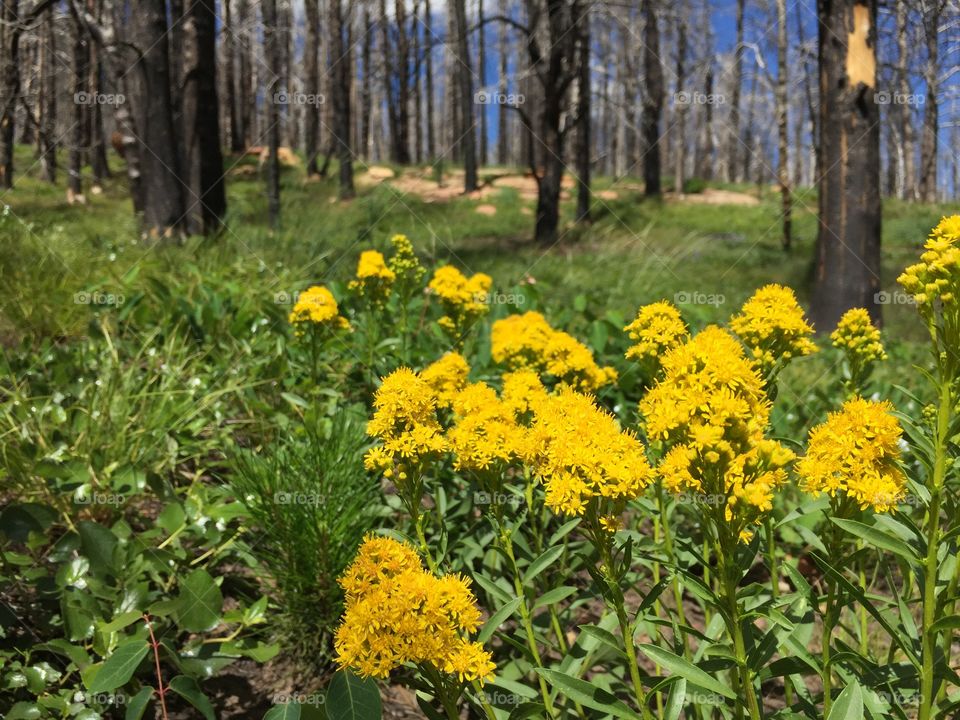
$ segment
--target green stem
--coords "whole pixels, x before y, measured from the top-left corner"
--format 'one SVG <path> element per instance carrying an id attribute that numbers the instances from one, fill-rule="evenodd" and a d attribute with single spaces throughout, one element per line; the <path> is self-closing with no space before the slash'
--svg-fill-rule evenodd
<path id="1" fill-rule="evenodd" d="M 951 408 L 950 380 L 942 377 L 940 404 L 938 414 L 934 464 L 930 502 L 927 517 L 928 530 L 926 535 L 927 551 L 924 566 L 923 607 L 921 674 L 921 702 L 918 720 L 930 720 L 933 705 L 934 667 L 936 645 L 936 632 L 931 629 L 936 619 L 937 599 L 938 553 L 940 542 L 940 514 L 943 495 L 943 486 L 946 472 L 947 446 Z"/>
<path id="2" fill-rule="evenodd" d="M 479 681 L 475 680 L 472 682 L 472 686 L 484 711 L 484 713 L 488 720 L 497 720 L 495 712 L 493 708 L 488 701 L 485 693 Z"/>
<path id="3" fill-rule="evenodd" d="M 832 637 L 835 624 L 835 611 L 836 595 L 834 582 L 828 578 L 824 580 L 827 586 L 827 597 L 823 617 L 823 623 L 821 639 L 821 679 L 823 687 L 823 717 L 828 717 L 832 704 L 832 674 L 831 661 Z"/>
<path id="4" fill-rule="evenodd" d="M 531 655 L 538 667 L 544 667 L 538 648 L 524 589 L 515 556 L 511 537 L 509 531 L 501 529 L 500 536 L 502 546 L 507 555 L 511 565 L 515 591 L 520 600 L 519 608 L 523 625 Z M 556 717 L 555 710 L 545 679 L 538 674 L 538 680 L 545 707 L 550 718 Z"/>
<path id="5" fill-rule="evenodd" d="M 736 548 L 736 538 L 734 538 L 730 548 L 726 549 L 718 542 L 718 557 L 723 575 L 723 587 L 727 604 L 728 626 L 734 645 L 734 650 L 738 668 L 740 692 L 745 694 L 751 720 L 761 720 L 762 716 L 753 684 L 753 677 L 748 663 L 745 643 L 741 625 L 740 607 L 737 597 L 737 587 L 739 582 L 733 562 Z M 742 717 L 742 705 L 737 703 L 737 717 Z"/>
<path id="6" fill-rule="evenodd" d="M 771 596 L 775 605 L 780 596 L 780 574 L 776 551 L 776 546 L 772 520 L 769 514 L 764 519 L 764 528 L 767 544 L 766 543 L 767 561 L 770 569 L 771 589 Z M 793 689 L 790 683 L 790 677 L 784 677 L 785 704 L 788 709 L 793 705 Z"/>

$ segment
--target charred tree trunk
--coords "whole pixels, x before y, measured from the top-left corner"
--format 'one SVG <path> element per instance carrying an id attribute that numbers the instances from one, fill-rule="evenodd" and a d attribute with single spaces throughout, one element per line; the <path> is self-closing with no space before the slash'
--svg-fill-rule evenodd
<path id="1" fill-rule="evenodd" d="M 915 135 L 911 117 L 911 107 L 906 101 L 896 105 L 897 125 L 900 143 L 896 191 L 900 199 L 916 199 Z M 908 71 L 909 52 L 908 35 L 908 5 L 904 2 L 898 2 L 896 10 L 897 40 L 896 85 L 901 97 L 907 97 L 911 92 Z"/>
<path id="2" fill-rule="evenodd" d="M 678 195 L 683 194 L 686 156 L 686 125 L 689 103 L 681 103 L 675 102 L 676 114 L 675 118 L 676 128 L 676 135 L 674 159 L 674 192 Z M 682 12 L 678 10 L 676 18 L 676 51 L 677 55 L 676 70 L 677 91 L 684 91 L 686 80 L 687 35 L 686 20 Z"/>
<path id="3" fill-rule="evenodd" d="M 877 322 L 882 314 L 874 296 L 880 288 L 880 230 L 881 226 L 878 107 L 874 98 L 876 79 L 877 0 L 818 0 L 819 29 L 820 126 L 819 229 L 817 240 L 815 277 L 810 316 L 820 333 L 832 331 L 843 312 L 854 307 L 867 307 Z"/>
<path id="4" fill-rule="evenodd" d="M 360 89 L 360 124 L 358 150 L 362 156 L 369 157 L 370 131 L 372 116 L 372 87 L 374 75 L 372 69 L 372 46 L 373 26 L 369 9 L 369 0 L 363 2 L 363 44 L 361 54 L 363 69 L 363 83 Z"/>
<path id="5" fill-rule="evenodd" d="M 926 88 L 920 153 L 921 159 L 919 193 L 921 200 L 925 202 L 936 202 L 937 195 L 938 136 L 939 132 L 938 109 L 939 75 L 940 70 L 938 57 L 939 26 L 944 0 L 931 0 L 928 7 L 924 13 L 923 24 L 927 56 L 924 71 L 924 81 Z"/>
<path id="6" fill-rule="evenodd" d="M 498 106 L 498 136 L 497 159 L 498 164 L 502 166 L 508 164 L 509 142 L 507 127 L 507 118 L 508 108 L 506 103 L 501 102 Z M 508 46 L 507 25 L 502 22 L 499 33 L 498 48 L 500 63 L 500 76 L 498 86 L 502 95 L 506 95 L 508 91 L 507 79 L 508 75 Z M 499 9 L 500 16 L 506 16 L 508 11 L 508 0 L 500 0 Z"/>
<path id="7" fill-rule="evenodd" d="M 226 212 L 226 199 L 224 187 L 216 72 L 216 29 L 215 0 L 188 0 L 184 25 L 184 44 L 183 131 L 186 179 L 189 195 L 186 214 L 186 231 L 192 234 L 209 234 L 219 228 Z"/>
<path id="8" fill-rule="evenodd" d="M 590 67 L 591 51 L 591 40 L 588 10 L 584 10 L 584 16 L 580 22 L 580 31 L 578 67 L 578 102 L 577 113 L 578 119 L 576 161 L 577 183 L 577 206 L 576 217 L 578 222 L 586 224 L 590 223 L 591 187 L 591 144 L 592 140 L 591 125 L 591 71 Z"/>
<path id="9" fill-rule="evenodd" d="M 2 83 L 3 92 L 2 107 L 0 111 L 0 188 L 9 189 L 13 187 L 14 162 L 14 143 L 16 111 L 20 90 L 19 53 L 20 32 L 19 23 L 19 0 L 4 0 L 1 11 L 3 40 Z"/>
<path id="10" fill-rule="evenodd" d="M 476 129 L 474 121 L 474 96 L 467 35 L 467 20 L 465 0 L 452 0 L 456 32 L 457 64 L 457 75 L 459 94 L 459 104 L 462 123 L 462 130 L 457 141 L 465 169 L 464 192 L 469 193 L 478 189 L 478 177 L 476 143 Z"/>
<path id="11" fill-rule="evenodd" d="M 320 23 L 318 0 L 305 0 L 305 14 L 307 26 L 304 51 L 305 55 L 305 93 L 309 96 L 319 96 L 321 92 L 319 86 L 319 45 Z M 308 103 L 305 109 L 306 113 L 304 135 L 304 144 L 306 160 L 306 173 L 308 177 L 318 175 L 317 157 L 318 151 L 319 116 L 319 105 Z"/>
<path id="12" fill-rule="evenodd" d="M 425 0 L 425 7 L 424 12 L 425 36 L 427 40 L 425 71 L 426 117 L 426 150 L 428 159 L 432 162 L 436 155 L 436 145 L 434 115 L 434 82 L 433 49 L 432 13 L 430 0 Z"/>
<path id="13" fill-rule="evenodd" d="M 778 63 L 776 93 L 778 136 L 778 181 L 780 186 L 782 214 L 782 247 L 788 252 L 792 247 L 792 199 L 788 173 L 789 133 L 787 94 L 788 80 L 787 57 L 788 45 L 786 0 L 777 0 L 778 38 L 777 62 Z"/>
<path id="14" fill-rule="evenodd" d="M 238 134 L 240 149 L 244 150 L 248 147 L 252 125 L 251 117 L 252 113 L 251 90 L 252 82 L 250 67 L 250 34 L 247 26 L 249 21 L 249 11 L 248 0 L 239 0 L 238 9 L 238 17 L 240 32 L 238 67 Z"/>
<path id="15" fill-rule="evenodd" d="M 137 15 L 141 24 L 140 45 L 143 51 L 138 64 L 143 78 L 142 138 L 143 148 L 141 155 L 143 179 L 144 219 L 146 232 L 153 238 L 170 237 L 180 234 L 184 215 L 184 203 L 180 173 L 180 161 L 175 130 L 171 89 L 170 66 L 166 38 L 168 30 L 167 9 L 164 0 L 147 0 L 139 4 Z"/>
<path id="16" fill-rule="evenodd" d="M 72 12 L 74 30 L 73 47 L 73 99 L 74 103 L 67 173 L 68 177 L 67 192 L 67 204 L 85 203 L 86 199 L 83 193 L 81 172 L 86 148 L 85 117 L 85 109 L 88 103 L 95 100 L 87 91 L 88 59 L 87 34 L 78 16 Z"/>
<path id="17" fill-rule="evenodd" d="M 331 70 L 333 86 L 333 106 L 334 126 L 333 130 L 339 167 L 339 194 L 341 199 L 349 199 L 355 196 L 353 177 L 351 138 L 351 109 L 350 104 L 351 82 L 351 64 L 348 58 L 349 52 L 347 41 L 345 37 L 346 27 L 343 11 L 342 0 L 329 0 L 331 17 L 332 51 L 336 64 Z"/>
<path id="18" fill-rule="evenodd" d="M 483 0 L 478 0 L 478 72 L 477 72 L 480 88 L 486 90 L 487 86 L 484 5 Z M 488 164 L 487 111 L 486 107 L 479 107 L 479 132 L 480 136 L 478 157 L 478 161 L 481 166 Z"/>
<path id="19" fill-rule="evenodd" d="M 226 103 L 227 108 L 230 140 L 230 149 L 232 153 L 239 154 L 244 150 L 244 146 L 237 103 L 236 82 L 236 56 L 237 52 L 236 31 L 233 26 L 232 12 L 231 8 L 233 0 L 223 0 L 225 31 L 224 35 L 225 75 L 224 84 L 227 92 Z"/>
<path id="20" fill-rule="evenodd" d="M 43 178 L 48 182 L 56 184 L 57 170 L 57 135 L 56 131 L 57 109 L 57 71 L 55 58 L 57 37 L 54 25 L 54 14 L 51 8 L 45 12 L 44 24 L 45 28 L 45 41 L 42 45 L 41 54 L 40 126 L 38 133 L 40 137 L 41 149 L 40 158 Z"/>
<path id="21" fill-rule="evenodd" d="M 641 124 L 644 143 L 643 156 L 643 172 L 646 197 L 655 197 L 661 194 L 660 122 L 662 111 L 664 88 L 663 72 L 660 58 L 659 41 L 659 31 L 654 0 L 643 0 L 642 9 L 644 20 L 644 97 Z"/>
<path id="22" fill-rule="evenodd" d="M 268 154 L 266 166 L 266 186 L 270 227 L 279 230 L 280 218 L 280 198 L 278 149 L 280 142 L 280 125 L 279 104 L 275 102 L 268 102 L 267 134 L 268 138 Z M 264 36 L 264 44 L 266 59 L 273 79 L 268 88 L 267 97 L 272 99 L 276 93 L 280 91 L 281 53 L 278 23 L 276 0 L 262 0 L 261 7 Z"/>
<path id="23" fill-rule="evenodd" d="M 728 123 L 729 125 L 728 136 L 726 178 L 728 182 L 736 182 L 740 155 L 740 102 L 743 71 L 744 36 L 745 0 L 737 0 L 736 15 L 736 44 L 734 52 L 734 59 L 732 85 L 732 92 Z"/>
<path id="24" fill-rule="evenodd" d="M 409 99 L 410 61 L 410 49 L 407 31 L 406 8 L 406 0 L 395 0 L 395 15 L 397 27 L 396 69 L 397 75 L 397 104 L 396 111 L 397 133 L 395 141 L 395 161 L 403 165 L 409 165 L 411 161 L 410 144 Z"/>

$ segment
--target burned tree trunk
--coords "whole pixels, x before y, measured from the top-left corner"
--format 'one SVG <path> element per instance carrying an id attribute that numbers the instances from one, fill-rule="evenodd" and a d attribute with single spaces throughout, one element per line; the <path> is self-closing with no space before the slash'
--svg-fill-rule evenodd
<path id="1" fill-rule="evenodd" d="M 311 96 L 319 96 L 321 92 L 319 86 L 319 45 L 320 23 L 318 0 L 305 0 L 305 14 L 307 26 L 304 51 L 305 55 L 305 73 L 306 95 Z M 318 151 L 319 116 L 319 105 L 309 103 L 306 108 L 304 147 L 306 159 L 306 173 L 309 177 L 318 175 L 317 157 Z"/>
<path id="2" fill-rule="evenodd" d="M 165 40 L 168 28 L 165 0 L 148 0 L 139 4 L 137 16 L 141 25 L 139 45 L 142 53 L 137 63 L 143 79 L 141 151 L 144 209 L 144 226 L 148 235 L 155 238 L 179 235 L 184 216 L 184 204 L 180 172 L 180 161 L 173 117 L 168 46 Z"/>
<path id="3" fill-rule="evenodd" d="M 654 0 L 642 0 L 642 10 L 644 21 L 644 95 L 641 124 L 644 143 L 643 154 L 643 173 L 646 197 L 655 197 L 661 195 L 661 172 L 660 127 L 664 90 L 663 71 L 659 54 L 659 31 Z"/>
<path id="4" fill-rule="evenodd" d="M 184 25 L 184 41 L 183 132 L 186 183 L 189 194 L 186 211 L 186 231 L 192 234 L 208 234 L 218 229 L 226 212 L 226 199 L 224 185 L 216 75 L 215 0 L 188 0 Z"/>
<path id="5" fill-rule="evenodd" d="M 452 5 L 456 34 L 457 65 L 456 70 L 459 93 L 459 103 L 462 125 L 460 135 L 457 139 L 464 165 L 465 176 L 464 183 L 464 193 L 476 191 L 478 184 L 476 141 L 476 129 L 474 121 L 474 94 L 467 36 L 467 20 L 465 0 L 453 0 Z"/>
<path id="6" fill-rule="evenodd" d="M 867 307 L 875 320 L 880 321 L 880 307 L 874 299 L 880 285 L 880 172 L 878 107 L 874 97 L 876 82 L 876 35 L 877 0 L 819 0 L 819 75 L 820 83 L 819 226 L 811 316 L 819 332 L 830 332 L 845 311 L 853 307 Z"/>
<path id="7" fill-rule="evenodd" d="M 787 55 L 788 45 L 786 0 L 777 0 L 778 33 L 776 102 L 777 108 L 778 142 L 778 181 L 780 186 L 782 215 L 782 247 L 789 252 L 792 245 L 792 196 L 789 184 L 788 163 L 789 130 L 788 119 L 787 90 L 788 84 Z M 799 146 L 795 149 L 799 152 Z"/>
<path id="8" fill-rule="evenodd" d="M 45 28 L 45 40 L 41 49 L 41 85 L 40 108 L 40 126 L 38 130 L 41 147 L 40 158 L 43 178 L 48 182 L 56 184 L 57 168 L 57 149 L 56 130 L 57 108 L 57 77 L 55 57 L 56 49 L 56 35 L 53 10 L 49 8 L 45 14 L 44 22 Z"/>
<path id="9" fill-rule="evenodd" d="M 85 150 L 86 135 L 84 125 L 85 109 L 88 103 L 97 101 L 87 91 L 87 64 L 89 57 L 87 45 L 87 33 L 75 11 L 72 13 L 74 30 L 73 47 L 73 106 L 72 128 L 70 132 L 68 165 L 67 204 L 86 203 L 83 193 L 81 172 Z"/>
<path id="10" fill-rule="evenodd" d="M 0 187 L 7 189 L 13 188 L 14 158 L 14 142 L 16 110 L 20 92 L 19 53 L 19 43 L 20 33 L 18 12 L 19 8 L 19 0 L 5 0 L 0 11 L 3 37 L 2 84 L 3 97 L 0 112 Z"/>
<path id="11" fill-rule="evenodd" d="M 332 43 L 331 51 L 335 64 L 331 69 L 333 92 L 333 131 L 339 168 L 339 195 L 341 199 L 349 199 L 355 196 L 353 176 L 353 156 L 351 143 L 351 64 L 348 57 L 349 51 L 346 36 L 347 24 L 344 20 L 342 0 L 329 0 L 330 4 Z"/>
<path id="12" fill-rule="evenodd" d="M 577 114 L 578 118 L 576 160 L 577 186 L 577 207 L 576 216 L 578 223 L 590 223 L 591 186 L 591 81 L 590 72 L 591 42 L 589 18 L 586 12 L 581 21 L 579 47 L 577 93 L 578 93 Z"/>
<path id="13" fill-rule="evenodd" d="M 734 59 L 732 85 L 732 92 L 728 122 L 726 181 L 731 182 L 737 181 L 737 169 L 739 165 L 740 149 L 740 102 L 743 73 L 744 33 L 745 0 L 737 0 L 736 15 L 736 45 L 734 51 Z"/>
<path id="14" fill-rule="evenodd" d="M 927 56 L 923 75 L 926 88 L 920 152 L 921 157 L 919 191 L 920 199 L 925 202 L 935 202 L 937 198 L 937 175 L 939 122 L 938 118 L 939 66 L 939 24 L 945 0 L 931 0 L 923 10 L 923 27 Z"/>
<path id="15" fill-rule="evenodd" d="M 280 79 L 281 63 L 278 33 L 276 0 L 263 0 L 261 6 L 264 40 L 264 49 L 268 66 L 273 78 L 267 90 L 268 104 L 268 154 L 266 168 L 266 186 L 270 226 L 275 230 L 279 228 L 280 218 L 280 199 L 278 150 L 280 142 L 280 126 L 279 103 L 274 100 L 275 95 L 281 91 Z"/>

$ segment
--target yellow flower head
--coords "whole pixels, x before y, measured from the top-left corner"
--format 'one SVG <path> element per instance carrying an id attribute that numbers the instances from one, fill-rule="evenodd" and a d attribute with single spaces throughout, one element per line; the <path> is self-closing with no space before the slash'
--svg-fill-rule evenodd
<path id="1" fill-rule="evenodd" d="M 421 379 L 428 384 L 436 395 L 438 407 L 450 407 L 452 401 L 456 394 L 466 386 L 470 368 L 465 358 L 457 352 L 448 352 L 441 358 L 425 368 L 420 374 Z"/>
<path id="2" fill-rule="evenodd" d="M 373 250 L 362 251 L 358 263 L 356 279 L 349 283 L 350 289 L 355 290 L 359 295 L 368 299 L 375 304 L 379 304 L 385 301 L 389 296 L 391 288 L 396 277 L 396 273 L 388 267 L 382 254 Z"/>
<path id="3" fill-rule="evenodd" d="M 627 350 L 626 358 L 644 361 L 657 359 L 666 351 L 684 341 L 689 335 L 687 327 L 681 317 L 679 310 L 672 304 L 666 301 L 661 301 L 641 307 L 635 319 L 624 329 L 636 343 Z"/>
<path id="4" fill-rule="evenodd" d="M 457 470 L 488 471 L 500 472 L 525 454 L 526 430 L 517 424 L 515 414 L 510 406 L 501 401 L 494 389 L 484 383 L 472 383 L 455 395 L 452 402 L 455 419 L 453 427 L 448 431 L 447 438 L 455 457 L 454 464 Z"/>
<path id="5" fill-rule="evenodd" d="M 445 314 L 440 323 L 442 328 L 456 338 L 466 331 L 477 319 L 489 312 L 488 295 L 493 280 L 487 275 L 479 272 L 468 278 L 453 266 L 448 265 L 437 268 L 428 286 L 429 290 L 440 298 Z"/>
<path id="6" fill-rule="evenodd" d="M 783 286 L 772 284 L 758 289 L 741 309 L 741 313 L 730 319 L 731 328 L 749 349 L 765 376 L 770 371 L 794 358 L 812 354 L 818 350 L 812 339 L 813 329 L 807 322 L 803 312 L 792 290 Z"/>
<path id="7" fill-rule="evenodd" d="M 892 511 L 905 494 L 906 478 L 899 464 L 902 429 L 896 418 L 892 415 L 893 407 L 888 401 L 877 402 L 857 397 L 845 403 L 839 411 L 831 414 L 826 422 L 811 429 L 807 453 L 798 463 L 797 469 L 804 489 L 813 494 L 827 493 L 832 497 L 841 494 L 856 501 L 862 509 L 871 507 L 878 512 Z"/>
<path id="8" fill-rule="evenodd" d="M 616 371 L 610 367 L 601 367 L 597 365 L 589 348 L 567 333 L 553 329 L 541 313 L 530 311 L 521 315 L 511 315 L 494 323 L 492 329 L 492 356 L 495 362 L 511 370 L 529 369 L 583 392 L 592 392 L 616 380 Z"/>
<path id="9" fill-rule="evenodd" d="M 365 466 L 370 470 L 380 472 L 399 483 L 409 480 L 411 473 L 419 472 L 424 464 L 446 451 L 447 445 L 437 415 L 437 398 L 429 384 L 408 368 L 400 368 L 384 378 L 374 397 L 374 415 L 367 426 L 367 433 L 379 440 L 381 444 L 371 449 L 365 457 Z"/>
<path id="10" fill-rule="evenodd" d="M 338 304 L 332 294 L 325 286 L 313 286 L 300 294 L 289 316 L 289 323 L 296 325 L 309 325 L 337 330 L 350 328 L 349 322 L 339 314 Z"/>
<path id="11" fill-rule="evenodd" d="M 549 393 L 542 383 L 538 373 L 528 368 L 502 374 L 502 381 L 503 385 L 501 396 L 503 401 L 515 414 L 520 419 L 530 419 L 540 405 L 548 399 Z"/>
<path id="12" fill-rule="evenodd" d="M 457 575 L 448 575 L 438 578 L 425 570 L 418 555 L 410 546 L 387 537 L 367 536 L 355 559 L 339 581 L 345 592 L 345 612 L 335 637 L 337 661 L 341 668 L 352 668 L 363 676 L 386 678 L 392 670 L 406 663 L 428 664 L 463 681 L 486 680 L 494 674 L 495 666 L 489 653 L 468 637 L 480 626 L 481 614 L 467 579 Z"/>
<path id="13" fill-rule="evenodd" d="M 390 240 L 393 250 L 393 254 L 388 265 L 389 270 L 394 273 L 397 284 L 407 289 L 417 286 L 421 283 L 426 271 L 420 263 L 407 236 L 400 234 L 396 234 Z"/>
<path id="14" fill-rule="evenodd" d="M 535 472 L 545 485 L 545 503 L 556 512 L 568 515 L 583 515 L 588 511 L 591 501 L 596 499 L 598 518 L 620 510 L 626 501 L 638 497 L 652 479 L 652 471 L 647 461 L 642 444 L 633 434 L 622 430 L 613 416 L 596 405 L 592 397 L 564 387 L 540 404 L 531 432 L 534 448 L 531 462 Z"/>
<path id="15" fill-rule="evenodd" d="M 907 268 L 898 280 L 907 292 L 911 294 L 923 313 L 927 313 L 937 300 L 945 304 L 956 304 L 958 291 L 960 293 L 960 214 L 948 217 L 944 217 L 932 231 L 925 245 L 925 251 L 921 256 L 921 262 Z"/>
<path id="16" fill-rule="evenodd" d="M 834 346 L 841 349 L 847 357 L 851 365 L 857 367 L 863 367 L 875 361 L 883 360 L 887 358 L 881 339 L 880 330 L 874 326 L 867 310 L 862 308 L 853 308 L 845 313 L 841 318 L 836 329 L 830 336 Z"/>
<path id="17" fill-rule="evenodd" d="M 722 519 L 739 532 L 755 522 L 772 507 L 773 491 L 787 480 L 785 467 L 793 460 L 793 454 L 778 443 L 764 438 L 770 412 L 770 403 L 755 365 L 746 358 L 741 344 L 720 327 L 710 326 L 687 342 L 667 352 L 662 361 L 663 377 L 641 401 L 640 408 L 648 436 L 669 448 L 657 470 L 667 489 L 677 493 L 693 492 L 713 511 L 723 510 Z"/>

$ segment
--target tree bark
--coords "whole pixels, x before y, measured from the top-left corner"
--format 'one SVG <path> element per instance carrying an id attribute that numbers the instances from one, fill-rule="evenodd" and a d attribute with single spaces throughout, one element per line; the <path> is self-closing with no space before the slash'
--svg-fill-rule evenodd
<path id="1" fill-rule="evenodd" d="M 478 78 L 480 88 L 487 89 L 486 54 L 484 7 L 483 0 L 477 0 L 478 14 Z M 488 164 L 487 110 L 484 106 L 479 111 L 479 132 L 480 136 L 478 157 L 478 161 L 481 166 Z"/>
<path id="2" fill-rule="evenodd" d="M 41 146 L 40 158 L 43 178 L 48 182 L 55 185 L 57 176 L 57 71 L 55 58 L 57 36 L 54 24 L 54 13 L 52 8 L 46 11 L 44 15 L 45 40 L 42 44 L 41 53 L 41 72 L 40 121 L 39 134 Z"/>
<path id="3" fill-rule="evenodd" d="M 786 0 L 777 0 L 778 44 L 777 55 L 778 61 L 776 94 L 778 137 L 778 181 L 780 186 L 782 215 L 782 247 L 788 252 L 792 245 L 792 197 L 789 182 L 788 166 L 789 160 L 789 132 L 787 94 L 788 80 L 787 57 L 788 45 Z"/>
<path id="4" fill-rule="evenodd" d="M 72 53 L 73 67 L 73 112 L 67 172 L 68 179 L 67 188 L 67 200 L 69 204 L 86 202 L 82 186 L 82 166 L 86 148 L 85 109 L 91 98 L 87 91 L 89 51 L 87 45 L 87 35 L 76 12 L 72 12 L 74 33 Z"/>
<path id="5" fill-rule="evenodd" d="M 875 300 L 880 286 L 880 231 L 881 227 L 878 107 L 875 100 L 876 76 L 877 0 L 818 0 L 820 105 L 819 180 L 819 230 L 817 239 L 815 275 L 810 314 L 818 332 L 830 332 L 845 311 L 854 307 L 866 307 L 875 321 L 881 321 L 881 307 Z"/>
<path id="6" fill-rule="evenodd" d="M 734 54 L 731 101 L 728 121 L 729 129 L 727 153 L 726 181 L 731 182 L 736 181 L 740 155 L 740 102 L 743 71 L 744 36 L 745 0 L 737 0 L 736 15 L 736 43 Z"/>
<path id="7" fill-rule="evenodd" d="M 499 103 L 498 108 L 498 128 L 497 163 L 502 166 L 508 164 L 509 142 L 507 125 L 508 121 L 508 108 L 506 103 Z M 506 23 L 501 23 L 499 32 L 498 49 L 500 64 L 500 75 L 498 85 L 501 94 L 506 95 L 508 91 L 508 44 L 507 27 Z M 508 12 L 508 0 L 500 0 L 499 7 L 500 16 L 506 16 Z"/>
<path id="8" fill-rule="evenodd" d="M 5 0 L 0 9 L 0 18 L 2 18 L 3 48 L 2 80 L 3 86 L 2 109 L 0 113 L 0 188 L 9 189 L 13 187 L 14 162 L 14 140 L 17 104 L 20 92 L 19 51 L 20 38 L 19 17 L 19 0 Z"/>
<path id="9" fill-rule="evenodd" d="M 274 95 L 280 91 L 281 55 L 276 0 L 262 0 L 261 8 L 264 38 L 264 50 L 268 66 L 272 79 L 267 89 L 267 96 L 271 101 L 267 102 L 268 112 L 267 124 L 268 152 L 266 167 L 266 187 L 270 228 L 277 230 L 280 224 L 280 198 L 278 150 L 280 142 L 280 125 L 279 104 L 272 101 Z"/>
<path id="10" fill-rule="evenodd" d="M 689 103 L 680 103 L 674 102 L 674 106 L 676 110 L 676 135 L 674 159 L 674 192 L 680 196 L 684 191 L 684 180 L 686 156 L 686 121 L 689 107 Z M 676 70 L 676 86 L 678 91 L 684 91 L 686 82 L 687 29 L 686 25 L 687 19 L 684 15 L 682 8 L 677 8 L 676 23 L 676 51 L 677 55 Z"/>
<path id="11" fill-rule="evenodd" d="M 436 155 L 436 148 L 434 108 L 434 83 L 432 13 L 430 0 L 425 0 L 425 6 L 424 13 L 425 35 L 427 39 L 425 73 L 426 113 L 426 150 L 428 159 L 432 162 Z"/>
<path id="12" fill-rule="evenodd" d="M 662 111 L 664 88 L 663 72 L 660 57 L 659 31 L 654 0 L 643 0 L 641 5 L 644 21 L 644 95 L 641 124 L 644 143 L 643 154 L 643 172 L 645 187 L 645 197 L 658 197 L 661 193 L 661 172 L 660 123 Z"/>
<path id="13" fill-rule="evenodd" d="M 924 13 L 923 26 L 927 56 L 924 71 L 924 82 L 926 87 L 921 142 L 921 159 L 919 193 L 921 200 L 925 202 L 936 202 L 937 196 L 938 134 L 939 130 L 938 114 L 939 68 L 938 54 L 939 25 L 943 7 L 943 0 L 930 0 Z M 906 104 L 906 97 L 901 99 Z"/>
<path id="14" fill-rule="evenodd" d="M 458 141 L 465 172 L 464 193 L 474 192 L 478 187 L 478 177 L 476 143 L 476 129 L 474 121 L 474 96 L 467 33 L 467 20 L 465 0 L 452 0 L 454 19 L 456 29 L 457 73 L 462 129 Z"/>
<path id="15" fill-rule="evenodd" d="M 578 69 L 578 100 L 577 115 L 578 119 L 576 161 L 577 183 L 577 205 L 576 218 L 579 223 L 590 224 L 591 186 L 591 72 L 590 64 L 591 54 L 591 41 L 589 12 L 586 8 L 580 26 Z"/>
<path id="16" fill-rule="evenodd" d="M 305 57 L 304 65 L 305 77 L 305 94 L 312 96 L 319 96 L 321 92 L 319 85 L 319 45 L 320 23 L 318 0 L 305 0 L 306 36 L 304 49 Z M 305 109 L 306 114 L 304 134 L 304 144 L 306 159 L 306 173 L 308 177 L 318 175 L 317 157 L 318 151 L 319 116 L 319 106 L 308 103 Z"/>
<path id="17" fill-rule="evenodd" d="M 142 52 L 138 63 L 143 79 L 142 137 L 143 149 L 141 156 L 143 177 L 144 223 L 147 234 L 153 238 L 172 237 L 181 233 L 184 216 L 183 188 L 180 178 L 180 161 L 174 123 L 168 45 L 165 41 L 168 29 L 167 11 L 165 0 L 140 0 L 137 14 L 141 27 L 139 44 Z"/>
<path id="18" fill-rule="evenodd" d="M 351 139 L 351 108 L 350 104 L 351 78 L 351 63 L 349 59 L 349 49 L 345 38 L 346 26 L 343 13 L 342 0 L 329 0 L 330 4 L 332 41 L 331 48 L 335 64 L 330 70 L 334 91 L 333 95 L 334 137 L 339 167 L 339 195 L 341 199 L 349 199 L 355 196 L 353 177 Z"/>
<path id="19" fill-rule="evenodd" d="M 215 0 L 188 0 L 183 36 L 184 42 L 183 132 L 186 179 L 189 194 L 186 213 L 186 231 L 191 234 L 208 234 L 219 229 L 226 211 L 226 199 L 224 187 L 216 72 L 216 27 Z"/>

